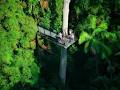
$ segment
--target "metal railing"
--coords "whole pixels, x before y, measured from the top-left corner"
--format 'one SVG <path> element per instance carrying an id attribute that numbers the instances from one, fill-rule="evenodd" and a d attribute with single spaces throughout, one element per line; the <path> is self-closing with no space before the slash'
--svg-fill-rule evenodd
<path id="1" fill-rule="evenodd" d="M 38 27 L 39 31 L 43 34 L 49 36 L 53 38 L 56 38 L 57 34 L 50 31 L 41 27 Z"/>
<path id="2" fill-rule="evenodd" d="M 38 27 L 39 31 L 44 35 L 51 37 L 52 38 L 48 38 L 49 40 L 56 44 L 65 48 L 67 48 L 74 43 L 75 43 L 76 40 L 72 40 L 69 42 L 67 42 L 67 41 L 63 44 L 59 42 L 59 38 L 58 40 L 57 38 L 57 34 L 48 30 L 41 27 Z M 57 39 L 57 43 L 56 40 L 56 38 Z"/>

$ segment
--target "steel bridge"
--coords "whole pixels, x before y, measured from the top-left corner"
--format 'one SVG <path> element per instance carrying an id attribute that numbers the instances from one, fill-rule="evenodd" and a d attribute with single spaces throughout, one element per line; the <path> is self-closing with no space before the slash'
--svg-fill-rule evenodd
<path id="1" fill-rule="evenodd" d="M 38 29 L 42 36 L 46 39 L 52 42 L 57 45 L 65 48 L 66 49 L 76 42 L 76 39 L 72 40 L 69 42 L 66 41 L 65 44 L 63 44 L 58 41 L 57 34 L 42 27 L 38 26 Z"/>

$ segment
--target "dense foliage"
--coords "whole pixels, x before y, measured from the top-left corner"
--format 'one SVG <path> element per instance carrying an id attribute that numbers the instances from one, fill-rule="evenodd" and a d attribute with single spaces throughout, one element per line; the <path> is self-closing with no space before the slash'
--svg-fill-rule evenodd
<path id="1" fill-rule="evenodd" d="M 34 57 L 35 41 L 35 37 L 37 29 L 36 23 L 33 18 L 26 15 L 23 11 L 23 7 L 21 6 L 21 2 L 18 0 L 6 0 L 6 2 L 5 3 L 4 0 L 0 2 L 0 90 L 7 90 L 14 86 L 15 84 L 20 83 L 25 84 L 29 84 L 33 85 L 37 82 L 39 74 L 39 68 L 37 64 L 36 63 L 36 58 Z"/>
<path id="2" fill-rule="evenodd" d="M 79 43 L 81 46 L 81 48 L 84 47 L 84 52 L 87 53 L 87 62 L 86 67 L 83 66 L 86 72 L 82 75 L 87 75 L 88 78 L 87 79 L 89 78 L 89 84 L 91 85 L 88 85 L 89 89 L 89 90 L 115 90 L 119 90 L 120 89 L 119 84 L 119 75 L 120 73 L 118 73 L 119 61 L 118 61 L 120 56 L 118 54 L 120 50 L 119 45 L 120 38 L 118 37 L 120 36 L 119 33 L 120 22 L 118 20 L 120 16 L 120 4 L 119 0 L 110 0 L 112 1 L 106 0 L 77 0 L 71 2 L 70 27 L 74 28 L 75 31 L 79 38 Z M 75 88 L 81 88 L 85 90 L 88 90 L 87 88 L 85 88 L 83 82 L 83 87 L 75 86 L 77 87 L 72 86 Z M 87 80 L 84 79 L 87 78 L 83 76 L 85 83 L 87 82 L 88 83 Z M 91 73 L 89 76 L 85 73 L 89 73 L 87 72 Z M 91 72 L 88 71 L 92 70 L 91 71 Z M 95 64 L 95 69 L 94 67 Z"/>
<path id="3" fill-rule="evenodd" d="M 40 23 L 39 24 L 44 27 L 49 29 L 52 30 L 54 29 L 54 32 L 57 32 L 55 31 L 60 32 L 62 28 L 62 14 L 63 10 L 62 12 L 63 6 L 63 0 L 46 0 L 48 3 L 48 8 L 46 8 L 46 9 L 41 6 L 43 5 L 40 5 L 41 9 L 42 9 L 40 15 L 39 14 L 40 19 Z M 40 0 L 43 1 L 45 0 Z"/>

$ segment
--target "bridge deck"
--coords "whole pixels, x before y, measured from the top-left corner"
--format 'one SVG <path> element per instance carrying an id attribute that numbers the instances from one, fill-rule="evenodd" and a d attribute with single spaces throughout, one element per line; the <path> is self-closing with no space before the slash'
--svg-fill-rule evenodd
<path id="1" fill-rule="evenodd" d="M 38 27 L 39 31 L 43 34 L 49 36 L 53 38 L 56 38 L 57 34 L 47 30 L 48 29 L 41 28 L 43 27 Z"/>
<path id="2" fill-rule="evenodd" d="M 73 40 L 64 44 L 63 44 L 59 42 L 58 43 L 57 34 L 48 30 L 41 27 L 38 27 L 39 32 L 41 33 L 44 38 L 54 43 L 59 46 L 66 48 L 66 49 L 74 43 L 77 41 L 75 40 Z"/>

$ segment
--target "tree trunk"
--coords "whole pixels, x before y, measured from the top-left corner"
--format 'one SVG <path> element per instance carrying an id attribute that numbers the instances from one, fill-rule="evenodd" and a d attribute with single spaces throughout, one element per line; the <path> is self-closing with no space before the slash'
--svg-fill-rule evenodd
<path id="1" fill-rule="evenodd" d="M 63 35 L 65 36 L 68 35 L 68 25 L 69 13 L 69 8 L 70 0 L 64 0 L 63 15 L 63 29 L 62 27 L 63 31 Z"/>
<path id="2" fill-rule="evenodd" d="M 67 49 L 66 49 L 62 47 L 61 48 L 61 54 L 60 67 L 59 75 L 61 80 L 64 85 L 65 85 L 66 78 L 66 74 L 67 62 Z M 69 8 L 70 0 L 64 0 L 63 14 L 63 29 L 62 27 L 63 31 L 63 36 L 69 35 L 68 34 L 68 26 L 69 12 Z"/>

